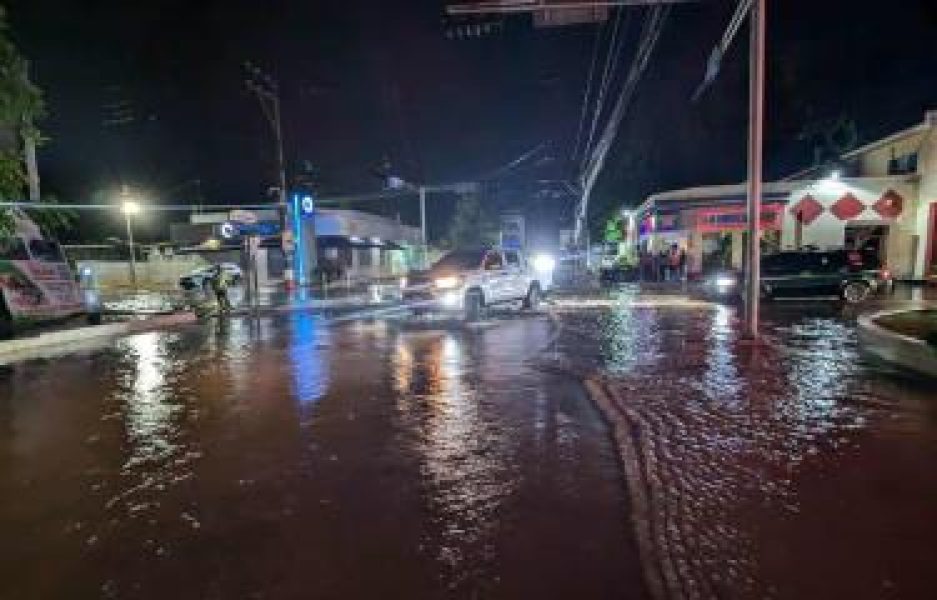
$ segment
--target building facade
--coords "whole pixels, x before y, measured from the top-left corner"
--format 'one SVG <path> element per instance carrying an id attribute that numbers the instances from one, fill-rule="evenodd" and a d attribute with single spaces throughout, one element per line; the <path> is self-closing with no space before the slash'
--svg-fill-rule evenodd
<path id="1" fill-rule="evenodd" d="M 331 280 L 342 279 L 351 283 L 403 274 L 417 264 L 420 250 L 420 230 L 381 216 L 352 210 L 318 209 L 310 220 L 298 222 L 309 240 L 315 232 L 317 265 L 309 264 L 306 281 L 318 281 L 324 276 Z M 245 237 L 238 234 L 233 223 L 234 215 L 227 211 L 192 214 L 189 223 L 171 224 L 170 237 L 181 253 L 196 253 L 210 263 L 229 262 L 245 264 Z M 276 210 L 252 211 L 257 220 L 252 229 L 259 232 L 260 244 L 256 254 L 258 278 L 261 285 L 276 285 L 282 282 L 285 263 L 279 232 L 279 218 Z"/>
<path id="2" fill-rule="evenodd" d="M 930 112 L 920 124 L 846 154 L 835 169 L 802 171 L 783 181 L 765 183 L 763 192 L 761 220 L 763 252 L 802 248 L 858 248 L 879 258 L 900 279 L 925 279 L 937 276 L 937 119 L 937 112 Z M 637 246 L 645 252 L 658 252 L 676 244 L 687 251 L 689 273 L 699 274 L 723 267 L 741 268 L 747 232 L 745 184 L 684 189 L 652 195 L 634 212 Z"/>

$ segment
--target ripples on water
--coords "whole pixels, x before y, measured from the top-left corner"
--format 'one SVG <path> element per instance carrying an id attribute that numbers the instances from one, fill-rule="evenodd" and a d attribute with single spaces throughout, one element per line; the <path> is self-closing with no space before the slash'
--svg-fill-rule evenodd
<path id="1" fill-rule="evenodd" d="M 753 346 L 740 343 L 736 310 L 719 305 L 704 309 L 637 306 L 625 295 L 617 304 L 597 315 L 571 314 L 563 318 L 575 335 L 568 337 L 570 354 L 588 334 L 600 342 L 593 364 L 602 368 L 621 405 L 627 407 L 637 431 L 638 456 L 652 499 L 653 520 L 659 535 L 657 547 L 671 571 L 669 589 L 688 595 L 772 596 L 777 590 L 757 578 L 756 545 L 765 541 L 752 536 L 755 507 L 768 506 L 779 514 L 801 511 L 792 481 L 801 464 L 809 460 L 835 464 L 839 452 L 849 446 L 852 433 L 867 426 L 875 393 L 858 347 L 854 326 L 838 318 L 798 318 L 789 324 L 764 323 L 766 344 Z"/>
<path id="2" fill-rule="evenodd" d="M 409 423 L 406 429 L 419 432 L 412 442 L 414 453 L 420 460 L 426 495 L 434 527 L 430 529 L 425 542 L 435 553 L 444 570 L 441 577 L 449 589 L 459 589 L 470 582 L 476 589 L 493 567 L 497 541 L 498 510 L 517 485 L 517 474 L 513 461 L 516 453 L 495 409 L 488 401 L 477 382 L 478 376 L 476 358 L 478 340 L 447 333 L 440 335 L 430 335 L 423 339 L 398 339 L 393 360 L 398 408 L 403 419 Z"/>

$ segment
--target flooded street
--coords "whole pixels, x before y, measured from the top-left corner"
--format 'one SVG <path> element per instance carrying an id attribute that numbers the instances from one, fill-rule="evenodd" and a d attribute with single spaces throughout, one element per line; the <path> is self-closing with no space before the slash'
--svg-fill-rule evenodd
<path id="1" fill-rule="evenodd" d="M 736 309 L 623 291 L 602 306 L 584 310 L 573 305 L 562 311 L 561 352 L 576 372 L 588 373 L 613 418 L 635 514 L 636 530 L 651 587 L 667 598 L 931 598 L 937 582 L 932 568 L 937 558 L 937 512 L 937 396 L 932 381 L 913 379 L 869 359 L 861 352 L 853 315 L 814 305 L 768 305 L 763 312 L 764 344 L 752 345 L 740 340 Z"/>
<path id="2" fill-rule="evenodd" d="M 549 346 L 556 328 L 546 316 L 507 320 L 480 329 L 416 327 L 381 320 L 331 324 L 311 313 L 257 319 L 236 319 L 126 337 L 68 355 L 28 361 L 3 368 L 0 391 L 0 598 L 398 598 L 646 597 L 616 453 L 606 427 L 580 385 L 570 379 L 535 369 L 532 359 Z"/>
<path id="3" fill-rule="evenodd" d="M 389 320 L 333 320 L 303 312 L 256 319 L 236 318 L 132 336 L 2 368 L 0 403 L 0 598 L 833 598 L 930 598 L 936 584 L 937 396 L 930 381 L 910 378 L 866 357 L 859 345 L 854 316 L 817 305 L 768 305 L 764 311 L 764 344 L 742 342 L 736 308 L 628 289 L 603 296 L 559 300 L 550 315 L 496 316 L 480 327 Z"/>

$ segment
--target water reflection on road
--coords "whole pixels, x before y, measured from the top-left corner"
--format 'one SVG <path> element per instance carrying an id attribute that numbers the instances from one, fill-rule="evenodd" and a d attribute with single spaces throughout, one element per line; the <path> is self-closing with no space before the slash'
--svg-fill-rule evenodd
<path id="1" fill-rule="evenodd" d="M 767 307 L 764 311 L 764 343 L 752 345 L 741 340 L 735 308 L 664 301 L 658 303 L 627 289 L 603 307 L 588 310 L 566 309 L 561 317 L 566 329 L 560 347 L 582 369 L 600 372 L 631 429 L 626 439 L 649 498 L 650 556 L 668 591 L 678 597 L 848 597 L 852 598 L 929 597 L 936 583 L 929 565 L 937 558 L 932 541 L 937 535 L 932 498 L 937 498 L 937 477 L 931 467 L 937 458 L 937 395 L 930 384 L 910 379 L 866 358 L 859 345 L 853 316 L 815 305 Z"/>
<path id="2" fill-rule="evenodd" d="M 318 315 L 298 313 L 276 318 L 215 320 L 185 329 L 136 335 L 72 355 L 9 366 L 0 375 L 0 586 L 1 598 L 176 598 L 567 597 L 644 596 L 640 566 L 627 529 L 627 501 L 603 423 L 572 380 L 534 370 L 527 360 L 547 344 L 554 329 L 547 318 L 509 319 L 481 329 L 413 327 L 378 320 L 332 325 Z"/>

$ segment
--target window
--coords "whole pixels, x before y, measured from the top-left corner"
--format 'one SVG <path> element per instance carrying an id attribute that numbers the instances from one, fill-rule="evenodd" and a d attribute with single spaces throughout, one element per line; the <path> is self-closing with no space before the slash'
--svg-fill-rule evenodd
<path id="1" fill-rule="evenodd" d="M 15 237 L 6 238 L 0 239 L 0 260 L 29 260 L 29 256 L 22 239 Z"/>
<path id="2" fill-rule="evenodd" d="M 368 267 L 372 266 L 372 257 L 371 248 L 358 248 L 358 267 Z"/>
<path id="3" fill-rule="evenodd" d="M 784 252 L 762 257 L 761 266 L 762 270 L 765 275 L 785 275 L 799 272 L 809 268 L 810 257 L 809 253 L 793 252 Z"/>
<path id="4" fill-rule="evenodd" d="M 520 258 L 518 253 L 514 251 L 506 251 L 504 254 L 507 266 L 510 268 L 520 268 Z"/>
<path id="5" fill-rule="evenodd" d="M 45 262 L 63 262 L 65 260 L 57 243 L 44 240 L 31 240 L 29 243 L 29 252 L 34 259 Z"/>
<path id="6" fill-rule="evenodd" d="M 892 176 L 897 175 L 912 174 L 917 172 L 918 162 L 918 152 L 914 152 L 892 158 L 888 164 L 888 175 Z"/>
<path id="7" fill-rule="evenodd" d="M 504 268 L 503 260 L 501 254 L 496 252 L 493 252 L 488 254 L 485 258 L 484 265 L 484 270 L 491 271 L 500 270 Z"/>

